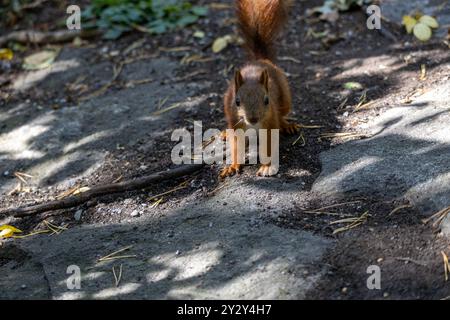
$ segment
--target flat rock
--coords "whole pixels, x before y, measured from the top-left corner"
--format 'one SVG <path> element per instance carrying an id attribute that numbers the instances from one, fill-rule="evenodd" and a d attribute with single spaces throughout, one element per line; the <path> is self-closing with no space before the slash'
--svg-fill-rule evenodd
<path id="1" fill-rule="evenodd" d="M 429 91 L 414 101 L 411 105 L 395 107 L 387 111 L 366 126 L 366 130 L 372 133 L 371 138 L 363 140 L 345 143 L 322 154 L 321 159 L 323 170 L 320 176 L 314 184 L 312 190 L 321 194 L 334 196 L 347 195 L 354 195 L 377 196 L 390 198 L 397 197 L 407 198 L 413 204 L 421 209 L 424 213 L 429 214 L 436 212 L 450 205 L 450 83 L 447 81 Z M 448 219 L 442 228 L 448 232 Z"/>
<path id="2" fill-rule="evenodd" d="M 208 201 L 195 205 L 186 205 L 183 209 L 170 213 L 156 221 L 146 218 L 132 224 L 79 226 L 62 233 L 56 238 L 44 236 L 18 242 L 19 247 L 40 264 L 43 268 L 34 272 L 36 278 L 47 276 L 51 299 L 294 299 L 305 298 L 308 291 L 312 289 L 326 268 L 318 273 L 310 272 L 312 266 L 320 260 L 326 249 L 331 247 L 332 241 L 305 231 L 281 228 L 263 219 L 263 214 L 253 207 L 245 207 L 245 199 L 239 195 L 246 187 L 240 184 L 231 187 L 231 193 L 219 194 Z M 72 274 L 67 274 L 67 268 L 73 264 L 81 268 L 81 290 L 68 290 L 67 281 Z M 120 255 L 135 256 L 127 258 L 99 263 L 98 258 L 128 246 L 133 247 Z M 112 267 L 117 271 L 122 264 L 123 276 L 116 288 Z M 266 196 L 271 191 L 262 191 L 260 196 Z M 287 201 L 284 197 L 272 202 Z M 16 298 L 22 295 L 19 289 Z M 8 298 L 14 298 L 14 294 L 9 294 Z M 0 298 L 5 294 L 0 291 Z"/>
<path id="3" fill-rule="evenodd" d="M 133 87 L 128 87 L 118 91 L 110 90 L 106 95 L 99 95 L 81 102 L 75 106 L 68 106 L 55 110 L 48 106 L 36 106 L 33 101 L 26 101 L 0 109 L 0 193 L 8 193 L 18 182 L 12 177 L 2 173 L 19 171 L 26 172 L 34 177 L 29 183 L 36 186 L 58 185 L 63 189 L 70 187 L 73 182 L 82 177 L 88 176 L 103 164 L 108 151 L 113 150 L 119 145 L 128 146 L 143 138 L 151 141 L 164 132 L 171 125 L 181 109 L 193 108 L 198 106 L 207 99 L 203 96 L 195 96 L 199 89 L 206 87 L 207 83 L 186 84 L 182 83 L 166 84 L 157 81 Z M 74 83 L 80 76 L 93 77 L 107 83 L 112 75 L 112 64 L 102 63 L 93 66 L 86 60 L 89 55 L 84 53 L 84 49 L 65 49 L 52 68 L 29 72 L 14 85 L 18 91 L 36 87 L 44 91 L 53 89 L 63 83 Z M 138 61 L 124 67 L 125 71 L 132 74 L 134 78 L 123 75 L 128 80 L 146 79 L 150 73 L 169 79 L 174 77 L 176 73 L 177 63 L 165 58 Z M 167 104 L 181 102 L 180 108 L 158 115 L 153 115 L 159 105 L 162 92 L 171 97 Z M 89 92 L 93 92 L 96 88 L 90 88 Z"/>

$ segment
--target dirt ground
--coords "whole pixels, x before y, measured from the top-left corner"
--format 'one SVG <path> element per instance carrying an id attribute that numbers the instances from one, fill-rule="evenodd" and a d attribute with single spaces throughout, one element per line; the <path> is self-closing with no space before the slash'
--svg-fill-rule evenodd
<path id="1" fill-rule="evenodd" d="M 407 200 L 396 196 L 389 197 L 344 195 L 338 199 L 325 199 L 310 191 L 322 170 L 321 153 L 353 140 L 366 139 L 360 128 L 389 109 L 400 104 L 414 92 L 430 89 L 449 78 L 449 47 L 439 38 L 424 44 L 405 34 L 399 24 L 389 23 L 386 27 L 399 39 L 395 42 L 376 30 L 371 31 L 366 28 L 366 15 L 358 9 L 343 14 L 334 25 L 306 15 L 306 10 L 318 5 L 321 1 L 297 1 L 292 11 L 288 30 L 280 42 L 278 53 L 280 66 L 287 71 L 294 94 L 294 106 L 291 118 L 301 124 L 318 128 L 302 130 L 304 141 L 296 136 L 282 138 L 280 172 L 276 178 L 279 184 L 289 184 L 302 177 L 303 190 L 289 208 L 272 208 L 270 202 L 263 199 L 257 204 L 263 212 L 278 212 L 263 217 L 265 222 L 289 230 L 304 230 L 335 242 L 319 263 L 308 266 L 310 272 L 327 271 L 304 298 L 311 299 L 442 299 L 450 296 L 450 287 L 444 279 L 444 268 L 441 251 L 449 253 L 450 241 L 435 229 L 421 222 L 429 215 L 410 205 Z M 199 107 L 179 109 L 177 116 L 157 125 L 160 131 L 150 142 L 145 132 L 136 132 L 137 139 L 123 137 L 123 143 L 109 149 L 104 161 L 81 178 L 72 173 L 53 176 L 32 186 L 29 192 L 1 195 L 0 208 L 24 205 L 52 199 L 74 185 L 90 186 L 129 179 L 173 167 L 169 153 L 175 144 L 170 139 L 170 132 L 179 127 L 193 128 L 192 121 L 201 121 L 209 128 L 225 128 L 221 97 L 233 68 L 243 62 L 242 48 L 233 44 L 217 55 L 209 48 L 216 37 L 236 32 L 232 23 L 233 13 L 230 9 L 214 10 L 196 25 L 165 36 L 149 36 L 135 32 L 113 42 L 94 39 L 76 48 L 73 44 L 65 45 L 61 55 L 73 49 L 82 54 L 91 65 L 103 66 L 83 80 L 87 92 L 79 93 L 82 87 L 69 86 L 81 76 L 73 74 L 62 83 L 49 80 L 22 92 L 14 91 L 8 86 L 23 74 L 19 61 L 26 54 L 40 50 L 39 46 L 29 46 L 25 53 L 19 53 L 10 65 L 1 64 L 0 87 L 0 111 L 30 100 L 34 106 L 25 112 L 31 120 L 44 112 L 38 106 L 75 112 L 79 99 L 110 79 L 112 64 L 150 54 L 153 59 L 167 59 L 178 64 L 173 78 L 167 78 L 150 70 L 143 71 L 128 65 L 104 96 L 120 93 L 134 79 L 151 78 L 153 82 L 188 88 L 188 96 L 203 97 Z M 143 191 L 97 199 L 77 208 L 7 221 L 26 232 L 41 230 L 45 219 L 56 225 L 66 226 L 125 223 L 133 221 L 137 215 L 159 219 L 172 210 L 180 209 L 186 203 L 200 203 L 209 199 L 229 182 L 218 180 L 219 165 L 205 167 L 196 176 L 165 182 Z M 370 211 L 370 219 L 360 227 L 338 234 L 333 234 L 334 227 L 330 221 Z M 1 183 L 15 186 L 14 171 L 27 172 L 27 165 L 17 161 L 0 164 Z M 371 263 L 383 268 L 383 290 L 366 290 L 367 268 Z M 344 89 L 343 82 L 360 82 L 366 90 L 366 102 L 374 102 L 355 112 L 364 91 Z M 230 178 L 240 183 L 251 182 L 258 168 L 247 166 L 241 176 Z M 360 134 L 357 138 L 320 139 L 322 133 L 341 132 Z M 187 185 L 169 195 L 156 205 L 149 198 L 173 189 L 186 181 Z M 333 214 L 313 214 L 309 211 L 338 203 L 349 203 L 334 208 Z M 37 11 L 29 14 L 39 17 L 33 27 L 46 29 L 48 16 Z M 0 124 L 0 132 L 8 132 L 17 125 L 11 117 Z M 184 57 L 198 55 L 206 59 L 200 62 L 180 63 Z M 192 37 L 193 30 L 206 30 L 206 38 L 198 40 Z M 174 97 L 159 97 L 163 107 L 178 100 Z M 138 41 L 140 45 L 125 56 L 122 52 Z M 426 80 L 419 80 L 422 65 L 426 65 Z M 1 255 L 0 266 L 9 262 L 7 255 Z M 164 49 L 188 46 L 187 50 L 172 51 Z M 73 218 L 79 209 L 83 213 L 79 222 Z M 316 35 L 326 29 L 329 35 L 321 38 Z M 390 215 L 394 209 L 405 205 L 404 209 Z M 207 86 L 195 85 L 207 82 Z M 70 179 L 70 184 L 61 183 Z"/>

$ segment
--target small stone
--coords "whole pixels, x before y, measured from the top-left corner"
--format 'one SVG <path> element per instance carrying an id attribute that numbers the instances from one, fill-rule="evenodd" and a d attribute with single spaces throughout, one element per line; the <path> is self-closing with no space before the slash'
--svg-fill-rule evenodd
<path id="1" fill-rule="evenodd" d="M 140 214 L 137 210 L 133 210 L 131 213 L 131 217 L 139 217 L 140 215 Z"/>
<path id="2" fill-rule="evenodd" d="M 381 263 L 384 259 L 382 258 L 378 258 L 377 261 L 377 263 Z"/>
<path id="3" fill-rule="evenodd" d="M 22 284 L 21 287 L 22 290 L 26 289 L 28 287 L 24 284 Z"/>
<path id="4" fill-rule="evenodd" d="M 341 292 L 344 294 L 346 294 L 348 292 L 348 288 L 347 287 L 343 287 L 345 288 L 342 288 Z"/>
<path id="5" fill-rule="evenodd" d="M 76 211 L 74 215 L 74 219 L 77 221 L 80 221 L 81 219 L 81 215 L 82 217 L 83 210 L 80 209 Z"/>
<path id="6" fill-rule="evenodd" d="M 389 297 L 389 293 L 387 292 L 386 291 L 383 295 L 384 298 L 388 298 Z"/>
<path id="7" fill-rule="evenodd" d="M 10 172 L 8 171 L 4 171 L 3 175 L 6 177 L 7 176 L 9 176 Z"/>

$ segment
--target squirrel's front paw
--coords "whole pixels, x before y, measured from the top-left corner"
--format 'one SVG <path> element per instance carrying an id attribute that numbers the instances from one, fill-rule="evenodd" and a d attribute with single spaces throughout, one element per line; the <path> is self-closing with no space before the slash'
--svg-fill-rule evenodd
<path id="1" fill-rule="evenodd" d="M 297 133 L 300 131 L 301 127 L 301 125 L 294 123 L 286 123 L 286 124 L 282 126 L 281 131 L 284 134 L 292 135 Z"/>
<path id="2" fill-rule="evenodd" d="M 221 177 L 222 179 L 227 177 L 232 176 L 240 172 L 241 168 L 241 166 L 239 165 L 231 165 L 226 167 L 221 171 L 220 175 L 220 179 Z"/>
<path id="3" fill-rule="evenodd" d="M 267 177 L 276 175 L 278 172 L 279 167 L 272 165 L 262 165 L 258 171 L 257 174 L 259 176 Z"/>

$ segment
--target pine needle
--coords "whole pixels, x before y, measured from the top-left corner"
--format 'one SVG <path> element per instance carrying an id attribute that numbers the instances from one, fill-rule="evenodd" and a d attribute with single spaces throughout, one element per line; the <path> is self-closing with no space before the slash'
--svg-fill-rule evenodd
<path id="1" fill-rule="evenodd" d="M 445 253 L 446 252 L 442 251 L 441 252 L 443 258 L 444 264 L 445 277 L 445 281 L 448 281 L 449 277 L 448 275 L 450 271 L 450 267 L 448 257 Z"/>
<path id="2" fill-rule="evenodd" d="M 301 145 L 302 147 L 306 146 L 306 141 L 303 133 L 302 131 L 300 135 L 292 144 L 292 146 L 295 146 L 301 139 L 302 141 L 302 145 Z"/>
<path id="3" fill-rule="evenodd" d="M 393 215 L 394 214 L 403 209 L 411 208 L 414 206 L 410 205 L 403 205 L 401 206 L 400 206 L 392 210 L 388 215 L 389 216 Z"/>
<path id="4" fill-rule="evenodd" d="M 118 287 L 122 278 L 123 264 L 121 264 L 119 270 L 119 274 L 117 277 L 116 273 L 115 268 L 113 265 L 112 269 L 115 281 L 115 286 Z"/>
<path id="5" fill-rule="evenodd" d="M 430 221 L 435 220 L 434 224 L 433 222 L 433 227 L 437 227 L 441 222 L 450 212 L 450 206 L 446 208 L 441 210 L 435 214 L 434 214 L 430 217 L 426 219 L 423 219 L 422 222 L 424 224 L 428 224 Z"/>
<path id="6" fill-rule="evenodd" d="M 114 256 L 127 250 L 131 249 L 133 247 L 132 245 L 127 247 L 126 247 L 122 249 L 118 250 L 99 259 L 97 260 L 100 261 L 98 262 L 105 261 L 109 260 L 113 258 L 113 256 Z M 114 257 L 115 258 L 121 258 L 119 257 Z M 121 256 L 124 257 L 128 257 L 126 256 Z"/>
<path id="7" fill-rule="evenodd" d="M 330 223 L 330 225 L 347 223 L 349 225 L 334 230 L 332 235 L 339 233 L 344 232 L 357 227 L 361 225 L 366 222 L 369 215 L 369 211 L 367 211 L 364 213 L 359 217 L 348 218 L 335 221 Z"/>

